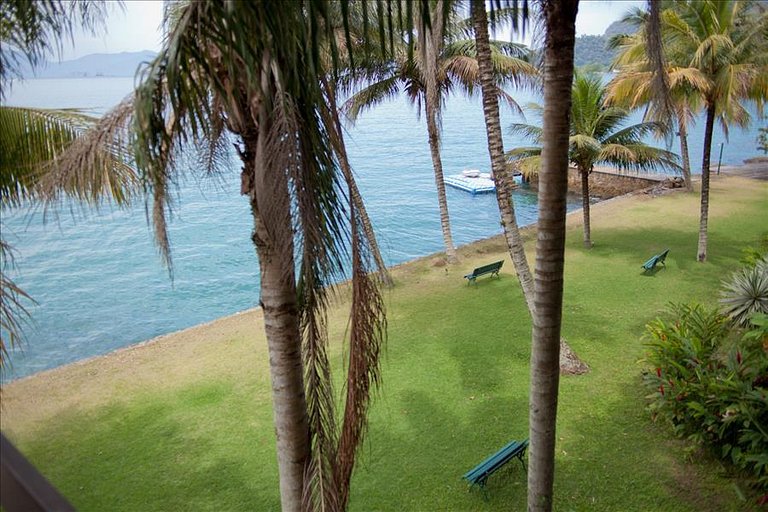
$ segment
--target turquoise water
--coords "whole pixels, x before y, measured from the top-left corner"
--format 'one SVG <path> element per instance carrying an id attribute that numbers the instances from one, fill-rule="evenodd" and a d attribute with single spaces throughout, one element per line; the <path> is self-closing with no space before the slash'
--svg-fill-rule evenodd
<path id="1" fill-rule="evenodd" d="M 174 263 L 174 280 L 162 269 L 142 203 L 124 211 L 106 207 L 97 213 L 66 209 L 43 224 L 41 212 L 3 211 L 3 237 L 17 249 L 17 269 L 12 273 L 19 285 L 33 296 L 38 304 L 30 308 L 34 321 L 27 328 L 27 343 L 12 355 L 11 379 L 92 356 L 256 306 L 259 294 L 258 265 L 250 240 L 251 222 L 247 201 L 239 195 L 239 167 L 233 159 L 230 172 L 216 179 L 192 179 L 180 184 L 170 230 Z M 416 120 L 416 111 L 403 99 L 365 113 L 358 124 L 346 134 L 349 154 L 387 263 L 395 264 L 442 250 L 440 224 L 425 125 Z M 82 107 L 101 114 L 131 91 L 133 78 L 92 78 L 34 80 L 15 86 L 7 104 L 41 107 Z M 489 165 L 481 105 L 478 99 L 449 99 L 444 113 L 443 158 L 446 175 L 468 168 L 488 169 Z M 447 192 L 455 244 L 464 244 L 500 233 L 498 214 L 494 195 L 474 196 L 448 188 Z M 723 155 L 723 163 L 736 163 L 755 153 L 754 130 L 747 134 L 733 133 Z M 514 196 L 520 225 L 536 222 L 536 197 L 523 189 Z M 691 137 L 692 155 L 700 154 L 700 137 L 695 130 Z M 509 112 L 503 112 L 503 125 L 515 120 Z M 532 99 L 530 94 L 516 95 L 522 104 Z M 505 137 L 507 148 L 516 145 L 516 141 Z M 578 207 L 577 201 L 570 201 L 570 209 Z"/>

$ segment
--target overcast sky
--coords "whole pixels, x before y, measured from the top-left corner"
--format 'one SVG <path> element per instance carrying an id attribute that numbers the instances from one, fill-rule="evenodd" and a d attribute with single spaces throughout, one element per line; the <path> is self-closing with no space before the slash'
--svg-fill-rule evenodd
<path id="1" fill-rule="evenodd" d="M 81 34 L 75 35 L 74 46 L 65 48 L 63 59 L 67 60 L 93 53 L 112 53 L 128 51 L 158 50 L 161 42 L 160 27 L 162 19 L 162 0 L 126 0 L 123 11 L 113 6 L 107 22 L 107 30 L 105 35 L 97 37 Z M 613 0 L 609 1 L 593 1 L 581 0 L 576 25 L 577 35 L 601 35 L 610 23 L 621 17 L 630 7 L 643 5 L 644 1 Z"/>

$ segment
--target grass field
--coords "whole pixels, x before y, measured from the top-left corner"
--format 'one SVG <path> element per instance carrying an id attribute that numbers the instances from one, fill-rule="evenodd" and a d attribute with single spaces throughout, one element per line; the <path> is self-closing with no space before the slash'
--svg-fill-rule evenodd
<path id="1" fill-rule="evenodd" d="M 592 368 L 589 374 L 561 378 L 558 430 L 555 509 L 561 511 L 738 511 L 747 507 L 739 498 L 739 484 L 720 464 L 697 452 L 692 456 L 645 412 L 640 376 L 644 325 L 662 312 L 669 301 L 698 301 L 714 306 L 721 280 L 737 268 L 742 249 L 755 244 L 768 230 L 768 183 L 725 177 L 714 180 L 710 216 L 710 258 L 705 264 L 695 262 L 698 222 L 698 196 L 676 193 L 658 197 L 642 195 L 605 202 L 593 207 L 593 250 L 582 249 L 579 213 L 569 219 L 563 333 L 576 353 Z M 12 383 L 3 390 L 2 429 L 80 510 L 279 510 L 266 344 L 259 311 L 253 311 L 169 336 L 151 343 Z M 511 439 L 527 437 L 530 321 L 502 241 L 493 239 L 461 248 L 462 264 L 436 268 L 429 257 L 394 269 L 397 287 L 388 294 L 389 333 L 383 372 L 384 385 L 371 412 L 369 432 L 352 481 L 351 511 L 524 510 L 526 477 L 517 462 L 489 481 L 489 501 L 476 491 L 469 492 L 461 475 Z M 505 258 L 501 279 L 480 278 L 474 287 L 460 277 L 476 266 Z M 666 268 L 651 276 L 642 275 L 640 265 L 652 255 L 670 247 Z M 331 316 L 331 330 L 341 337 L 347 323 L 337 310 Z M 331 354 L 337 368 L 343 367 L 343 348 L 336 341 Z"/>

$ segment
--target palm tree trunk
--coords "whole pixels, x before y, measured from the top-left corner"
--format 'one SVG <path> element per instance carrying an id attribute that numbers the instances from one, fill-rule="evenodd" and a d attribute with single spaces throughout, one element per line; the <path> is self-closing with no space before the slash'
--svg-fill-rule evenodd
<path id="1" fill-rule="evenodd" d="M 425 85 L 425 108 L 430 150 L 432 159 L 439 205 L 441 225 L 447 259 L 451 263 L 458 261 L 450 229 L 450 223 L 440 151 L 440 129 L 439 125 L 440 107 L 440 94 L 438 86 L 437 66 L 438 56 L 442 46 L 443 36 L 443 0 L 438 0 L 434 8 L 432 18 L 429 26 L 422 27 L 425 32 L 420 38 L 423 70 Z"/>
<path id="2" fill-rule="evenodd" d="M 700 220 L 698 244 L 697 259 L 700 263 L 706 261 L 707 257 L 707 251 L 708 235 L 707 231 L 708 225 L 709 194 L 710 174 L 710 159 L 715 113 L 715 102 L 708 102 L 702 163 L 701 192 L 701 199 Z"/>
<path id="3" fill-rule="evenodd" d="M 510 191 L 512 187 L 512 175 L 505 161 L 497 95 L 493 77 L 487 18 L 484 1 L 472 1 L 472 16 L 477 48 L 477 58 L 479 67 L 489 154 L 491 160 L 493 177 L 496 187 L 496 196 L 506 243 L 526 300 L 530 314 L 533 315 L 535 310 L 533 279 L 525 253 L 523 243 L 516 220 L 512 197 Z"/>
<path id="4" fill-rule="evenodd" d="M 457 257 L 451 234 L 450 223 L 442 164 L 440 153 L 439 129 L 438 127 L 436 107 L 428 98 L 425 102 L 426 117 L 430 149 L 433 165 L 435 181 L 437 191 L 442 232 L 445 248 L 447 258 L 449 262 L 454 263 L 457 261 Z"/>
<path id="5" fill-rule="evenodd" d="M 269 356 L 282 512 L 299 512 L 302 507 L 305 471 L 310 457 L 309 430 L 304 387 L 295 270 L 293 234 L 287 176 L 284 170 L 267 168 L 267 157 L 262 150 L 268 129 L 266 123 L 260 122 L 258 132 L 251 121 L 251 129 L 243 137 L 247 150 L 240 155 L 243 160 L 243 192 L 249 196 L 254 220 L 253 241 L 259 257 L 261 289 L 260 305 L 263 312 Z"/>
<path id="6" fill-rule="evenodd" d="M 579 0 L 547 0 L 542 7 L 546 32 L 544 60 L 544 97 L 542 163 L 539 179 L 539 209 L 536 254 L 535 287 L 536 311 L 534 318 L 531 370 L 529 434 L 530 440 L 528 480 L 528 510 L 550 512 L 553 504 L 554 460 L 558 387 L 559 383 L 559 354 L 562 311 L 569 131 L 569 119 L 575 36 L 575 21 Z"/>
<path id="7" fill-rule="evenodd" d="M 681 153 L 683 166 L 682 167 L 682 172 L 686 191 L 691 192 L 693 188 L 691 176 L 690 161 L 687 137 L 687 129 L 685 121 L 681 115 L 678 118 L 680 142 Z"/>
<path id="8" fill-rule="evenodd" d="M 590 171 L 579 166 L 578 170 L 581 176 L 582 194 L 583 218 L 584 245 L 586 249 L 592 248 L 590 220 L 590 202 L 589 179 Z"/>

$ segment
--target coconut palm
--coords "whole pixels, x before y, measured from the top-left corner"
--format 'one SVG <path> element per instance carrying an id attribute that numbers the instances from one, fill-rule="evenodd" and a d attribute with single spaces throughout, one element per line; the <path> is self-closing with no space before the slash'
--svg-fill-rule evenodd
<path id="1" fill-rule="evenodd" d="M 572 99 L 570 117 L 569 159 L 581 175 L 584 228 L 584 246 L 591 248 L 589 176 L 596 165 L 605 164 L 612 165 L 622 170 L 646 171 L 662 167 L 677 169 L 677 156 L 666 150 L 649 146 L 642 141 L 643 137 L 659 129 L 659 123 L 645 122 L 622 128 L 630 113 L 623 108 L 605 105 L 606 90 L 599 77 L 579 76 L 575 78 L 572 89 Z M 509 152 L 510 159 L 518 162 L 524 172 L 535 173 L 541 165 L 541 147 L 522 147 Z M 522 134 L 540 143 L 543 138 L 543 129 L 532 125 L 518 123 L 511 126 L 512 132 Z"/>
<path id="2" fill-rule="evenodd" d="M 172 261 L 165 219 L 171 202 L 170 185 L 186 169 L 175 164 L 181 152 L 198 152 L 202 172 L 226 172 L 225 156 L 234 141 L 241 164 L 241 192 L 249 201 L 254 224 L 253 239 L 260 267 L 262 309 L 269 352 L 282 510 L 344 509 L 355 454 L 364 433 L 366 413 L 370 398 L 379 381 L 379 353 L 385 323 L 382 299 L 371 270 L 370 248 L 356 204 L 347 200 L 344 180 L 338 171 L 337 160 L 343 145 L 331 112 L 322 53 L 323 44 L 336 44 L 330 4 L 314 2 L 288 2 L 278 10 L 265 3 L 194 2 L 177 6 L 164 46 L 143 75 L 124 116 L 109 117 L 98 127 L 105 138 L 128 129 L 135 163 L 152 198 L 151 208 L 156 240 L 169 267 Z M 344 275 L 346 261 L 352 265 L 352 293 L 345 408 L 341 425 L 337 420 L 330 368 L 326 352 L 328 337 L 325 319 L 332 283 Z"/>
<path id="3" fill-rule="evenodd" d="M 394 99 L 403 90 L 410 101 L 425 111 L 429 143 L 436 183 L 444 244 L 448 260 L 455 261 L 456 255 L 452 240 L 440 150 L 440 119 L 443 104 L 447 95 L 457 90 L 472 94 L 480 84 L 480 69 L 478 65 L 476 43 L 471 39 L 460 39 L 461 31 L 467 22 L 455 22 L 455 26 L 442 27 L 442 15 L 444 11 L 441 1 L 432 11 L 432 19 L 425 34 L 416 36 L 417 52 L 410 52 L 404 42 L 392 61 L 384 62 L 359 75 L 357 83 L 366 85 L 350 97 L 344 107 L 349 118 L 354 121 L 366 109 L 387 100 Z M 504 86 L 518 83 L 536 75 L 536 69 L 527 61 L 528 53 L 524 45 L 495 41 L 490 44 L 495 94 L 519 110 L 513 98 L 502 90 Z"/>
<path id="4" fill-rule="evenodd" d="M 533 281 L 517 223 L 511 194 L 512 178 L 510 170 L 505 161 L 499 113 L 498 96 L 493 67 L 493 54 L 489 40 L 487 16 L 484 3 L 474 1 L 471 5 L 477 52 L 476 61 L 479 68 L 489 153 L 492 165 L 492 173 L 496 187 L 496 195 L 501 217 L 501 222 L 507 244 L 529 311 L 533 316 L 535 308 Z M 513 22 L 518 22 L 514 17 Z"/>
<path id="5" fill-rule="evenodd" d="M 648 56 L 646 27 L 649 23 L 649 17 L 646 11 L 634 9 L 622 17 L 622 22 L 634 25 L 638 29 L 634 34 L 618 36 L 611 40 L 610 46 L 619 50 L 612 67 L 620 72 L 608 84 L 607 101 L 631 109 L 652 105 L 654 101 L 654 81 L 655 72 Z M 677 134 L 680 140 L 681 169 L 686 190 L 693 191 L 688 144 L 688 128 L 702 108 L 701 93 L 706 86 L 699 74 L 687 68 L 671 65 L 665 61 L 665 77 L 667 81 L 670 107 L 678 128 Z M 657 108 L 646 108 L 645 119 L 665 123 L 664 112 Z"/>
<path id="6" fill-rule="evenodd" d="M 736 0 L 726 1 L 696 1 L 675 2 L 662 12 L 662 31 L 667 61 L 672 65 L 687 69 L 703 83 L 700 94 L 706 113 L 702 163 L 701 207 L 697 258 L 701 263 L 707 258 L 707 231 L 709 202 L 710 162 L 714 121 L 718 118 L 727 136 L 729 125 L 747 126 L 752 120 L 743 102 L 753 99 L 760 108 L 768 93 L 768 15 L 768 11 L 754 2 Z"/>
<path id="7" fill-rule="evenodd" d="M 530 438 L 527 499 L 529 511 L 548 512 L 552 510 L 555 469 L 554 457 L 559 375 L 560 337 L 562 311 L 567 179 L 571 102 L 571 87 L 573 76 L 573 52 L 575 41 L 575 23 L 579 0 L 544 0 L 540 6 L 545 31 L 543 81 L 544 101 L 541 159 L 538 199 L 539 209 L 536 250 L 535 285 L 536 308 L 533 320 L 529 422 L 529 434 Z"/>

